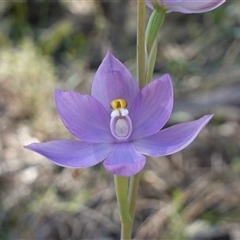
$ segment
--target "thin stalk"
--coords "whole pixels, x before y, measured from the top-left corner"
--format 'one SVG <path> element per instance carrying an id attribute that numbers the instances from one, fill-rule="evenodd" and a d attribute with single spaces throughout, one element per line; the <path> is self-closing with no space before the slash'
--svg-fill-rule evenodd
<path id="1" fill-rule="evenodd" d="M 138 83 L 140 88 L 144 87 L 145 81 L 145 74 L 146 70 L 145 59 L 145 10 L 145 0 L 137 0 L 137 75 Z M 140 173 L 137 174 L 131 177 L 128 195 L 128 212 L 131 220 L 131 232 L 134 219 L 135 212 L 135 208 L 137 196 Z"/>
<path id="2" fill-rule="evenodd" d="M 147 65 L 146 76 L 146 81 L 145 81 L 147 85 L 150 81 L 151 81 L 153 73 L 156 60 L 157 54 L 157 40 L 156 38 L 151 49 L 151 51 L 148 57 Z"/>
<path id="3" fill-rule="evenodd" d="M 130 188 L 128 193 L 128 178 L 123 177 L 114 175 L 116 193 L 120 215 L 121 223 L 121 240 L 130 240 L 132 235 L 132 230 L 135 208 L 137 194 L 139 178 L 139 174 L 137 174 L 131 178 Z M 140 88 L 144 87 L 145 79 L 145 37 L 145 0 L 137 0 L 137 77 Z M 129 193 L 129 198 L 127 197 Z"/>
<path id="4" fill-rule="evenodd" d="M 132 220 L 129 213 L 128 202 L 127 196 L 128 194 L 128 178 L 115 175 L 114 176 L 115 186 L 116 194 L 118 205 L 121 223 L 121 240 L 129 240 L 131 239 L 132 231 Z"/>
<path id="5" fill-rule="evenodd" d="M 137 197 L 139 182 L 140 177 L 140 173 L 137 173 L 137 174 L 131 177 L 130 182 L 128 198 L 129 213 L 132 220 L 134 220 L 135 212 L 135 208 Z"/>
<path id="6" fill-rule="evenodd" d="M 147 55 L 149 55 L 151 51 L 157 36 L 161 27 L 163 23 L 164 22 L 166 9 L 163 8 L 159 6 L 156 6 L 153 11 L 149 19 L 146 30 L 145 39 L 146 43 L 146 47 Z"/>
<path id="7" fill-rule="evenodd" d="M 137 5 L 137 77 L 140 88 L 141 88 L 144 86 L 145 80 L 145 0 L 138 0 Z"/>

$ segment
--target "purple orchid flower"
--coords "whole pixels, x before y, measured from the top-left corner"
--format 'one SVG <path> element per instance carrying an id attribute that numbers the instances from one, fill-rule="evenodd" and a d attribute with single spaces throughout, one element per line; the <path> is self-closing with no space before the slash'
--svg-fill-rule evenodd
<path id="1" fill-rule="evenodd" d="M 210 11 L 218 7 L 226 1 L 224 0 L 154 0 L 146 0 L 146 5 L 149 7 L 153 9 L 154 4 L 158 4 L 167 9 L 168 12 L 179 12 L 188 14 L 195 13 L 201 13 L 205 12 Z"/>
<path id="2" fill-rule="evenodd" d="M 106 170 L 113 174 L 128 177 L 133 175 L 141 171 L 147 161 L 144 155 L 153 156 L 162 156 L 172 154 L 181 150 L 191 143 L 196 137 L 201 130 L 209 121 L 213 115 L 207 115 L 197 120 L 183 123 L 161 130 L 168 120 L 172 111 L 173 103 L 173 90 L 170 76 L 167 74 L 149 84 L 140 90 L 134 78 L 126 67 L 110 53 L 108 53 L 101 64 L 96 73 L 92 84 L 91 95 L 84 95 L 74 92 L 55 90 L 55 98 L 57 110 L 60 117 L 66 127 L 73 135 L 82 140 L 56 140 L 43 143 L 34 143 L 24 147 L 42 155 L 49 159 L 56 164 L 61 166 L 73 168 L 86 168 L 97 164 L 102 161 Z"/>

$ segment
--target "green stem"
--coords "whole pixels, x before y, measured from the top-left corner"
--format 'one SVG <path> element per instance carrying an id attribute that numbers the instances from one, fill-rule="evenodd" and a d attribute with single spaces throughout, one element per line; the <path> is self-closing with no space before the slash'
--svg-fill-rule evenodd
<path id="1" fill-rule="evenodd" d="M 144 38 L 145 32 L 145 0 L 138 0 L 137 9 L 137 77 L 140 88 L 141 88 L 144 86 L 145 80 L 145 36 Z"/>
<path id="2" fill-rule="evenodd" d="M 155 39 L 155 40 L 152 47 L 151 51 L 148 57 L 147 65 L 146 76 L 146 84 L 147 84 L 151 81 L 153 73 L 156 60 L 157 54 L 157 39 Z"/>
<path id="3" fill-rule="evenodd" d="M 115 186 L 116 192 L 116 196 L 117 198 L 119 211 L 121 223 L 121 240 L 129 240 L 131 239 L 132 231 L 132 220 L 129 213 L 127 197 L 128 193 L 128 178 L 115 175 L 114 176 Z"/>
<path id="4" fill-rule="evenodd" d="M 148 24 L 146 30 L 146 35 L 145 33 L 146 41 L 146 47 L 147 55 L 149 55 L 152 49 L 154 42 L 161 27 L 164 21 L 166 9 L 163 8 L 159 6 L 155 6 L 155 7 L 149 19 Z"/>
<path id="5" fill-rule="evenodd" d="M 135 210 L 136 201 L 137 197 L 139 181 L 140 177 L 140 173 L 137 173 L 137 174 L 131 177 L 130 181 L 129 192 L 128 199 L 129 213 L 132 220 L 134 220 Z"/>
<path id="6" fill-rule="evenodd" d="M 140 88 L 144 87 L 145 83 L 146 66 L 145 63 L 145 0 L 137 0 L 137 75 L 138 83 Z M 140 173 L 137 174 L 131 177 L 129 191 L 128 193 L 129 197 L 127 203 L 128 201 L 128 207 L 127 207 L 130 219 L 131 219 L 131 225 L 130 227 L 130 222 L 126 227 L 123 223 L 122 226 L 123 227 L 127 228 L 126 231 L 131 231 L 132 233 L 132 228 L 134 219 L 136 200 L 137 196 L 138 188 Z M 129 239 L 131 238 L 127 238 L 128 236 L 124 239 Z M 131 233 L 129 236 L 131 237 Z"/>
<path id="7" fill-rule="evenodd" d="M 128 193 L 128 178 L 123 177 L 114 175 L 116 193 L 118 204 L 120 214 L 121 224 L 121 240 L 131 240 L 133 221 L 137 194 L 138 188 L 139 178 L 139 174 L 137 174 L 131 178 L 130 188 Z M 144 86 L 145 80 L 145 72 L 146 68 L 145 63 L 145 0 L 138 0 L 137 9 L 137 76 L 140 89 Z M 127 198 L 129 193 L 129 199 Z"/>

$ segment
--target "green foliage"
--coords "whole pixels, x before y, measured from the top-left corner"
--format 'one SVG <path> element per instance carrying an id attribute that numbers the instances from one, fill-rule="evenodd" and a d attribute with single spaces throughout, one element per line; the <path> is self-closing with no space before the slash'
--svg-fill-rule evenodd
<path id="1" fill-rule="evenodd" d="M 208 222 L 212 225 L 215 225 L 216 224 L 223 219 L 224 215 L 223 217 L 223 214 L 217 211 L 213 210 L 209 210 L 207 211 L 203 214 L 202 218 Z"/>
<path id="2" fill-rule="evenodd" d="M 231 166 L 233 170 L 236 174 L 238 174 L 239 177 L 240 175 L 240 156 L 236 156 L 235 159 L 234 157 L 231 163 Z"/>
<path id="3" fill-rule="evenodd" d="M 39 47 L 41 48 L 44 54 L 49 54 L 49 55 L 53 54 L 57 50 L 64 39 L 72 33 L 73 29 L 72 26 L 73 28 L 72 22 L 71 22 L 67 20 L 63 20 L 58 22 L 43 32 L 40 36 L 38 42 Z"/>

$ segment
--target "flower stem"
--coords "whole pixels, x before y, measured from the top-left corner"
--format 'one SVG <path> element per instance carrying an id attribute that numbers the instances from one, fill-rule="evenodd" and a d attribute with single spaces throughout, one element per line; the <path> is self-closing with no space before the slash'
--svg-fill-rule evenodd
<path id="1" fill-rule="evenodd" d="M 129 213 L 128 202 L 127 196 L 128 194 L 128 178 L 115 175 L 114 174 L 115 187 L 118 204 L 119 211 L 121 223 L 121 240 L 129 240 L 131 239 L 132 231 L 132 220 Z"/>
<path id="2" fill-rule="evenodd" d="M 157 40 L 156 38 L 151 49 L 151 51 L 149 55 L 148 56 L 147 66 L 146 73 L 145 83 L 147 84 L 151 81 L 155 65 L 157 54 Z"/>
<path id="3" fill-rule="evenodd" d="M 146 50 L 148 55 L 149 55 L 156 39 L 158 33 L 163 23 L 164 22 L 166 9 L 162 8 L 163 7 L 156 6 L 152 13 L 150 17 L 147 25 L 145 38 L 146 42 Z"/>
<path id="4" fill-rule="evenodd" d="M 157 36 L 160 29 L 164 21 L 166 9 L 165 9 L 159 5 L 155 5 L 154 11 L 152 13 L 149 19 L 146 29 L 145 37 L 146 51 L 147 58 L 146 71 L 146 75 L 145 84 L 148 84 L 151 80 L 153 73 L 157 55 Z"/>
<path id="5" fill-rule="evenodd" d="M 135 210 L 136 201 L 137 197 L 138 188 L 140 176 L 140 173 L 137 173 L 137 174 L 131 177 L 130 182 L 128 198 L 129 213 L 132 220 L 134 220 Z"/>
<path id="6" fill-rule="evenodd" d="M 136 176 L 131 177 L 130 187 L 128 192 L 128 178 L 123 177 L 114 175 L 115 186 L 117 199 L 121 222 L 121 240 L 130 240 L 132 235 L 132 230 L 136 201 L 138 188 L 139 178 L 139 174 L 134 175 Z M 137 9 L 137 77 L 140 89 L 144 86 L 145 82 L 145 40 L 145 0 L 138 0 Z M 127 197 L 129 193 L 129 198 Z"/>
<path id="7" fill-rule="evenodd" d="M 118 197 L 118 200 L 121 217 L 122 226 L 121 233 L 121 240 L 131 240 L 133 222 L 134 220 L 135 208 L 137 196 L 140 173 L 132 176 L 130 181 L 129 192 L 128 187 L 124 182 L 124 199 L 121 204 L 120 198 L 123 198 L 123 193 L 120 192 L 120 190 L 117 190 L 117 185 L 121 185 L 120 181 L 121 177 L 116 176 L 115 179 L 116 191 L 122 195 Z M 138 83 L 140 88 L 144 87 L 145 83 L 145 74 L 146 70 L 145 59 L 145 0 L 138 0 L 137 3 L 137 75 Z M 128 215 L 126 217 L 126 210 Z M 125 197 L 126 193 L 126 199 Z M 127 198 L 128 194 L 128 200 Z M 127 211 L 126 209 L 127 206 Z M 123 202 L 124 201 L 124 205 Z"/>
<path id="8" fill-rule="evenodd" d="M 137 77 L 140 88 L 141 88 L 144 86 L 145 82 L 145 0 L 138 0 L 137 5 Z"/>

